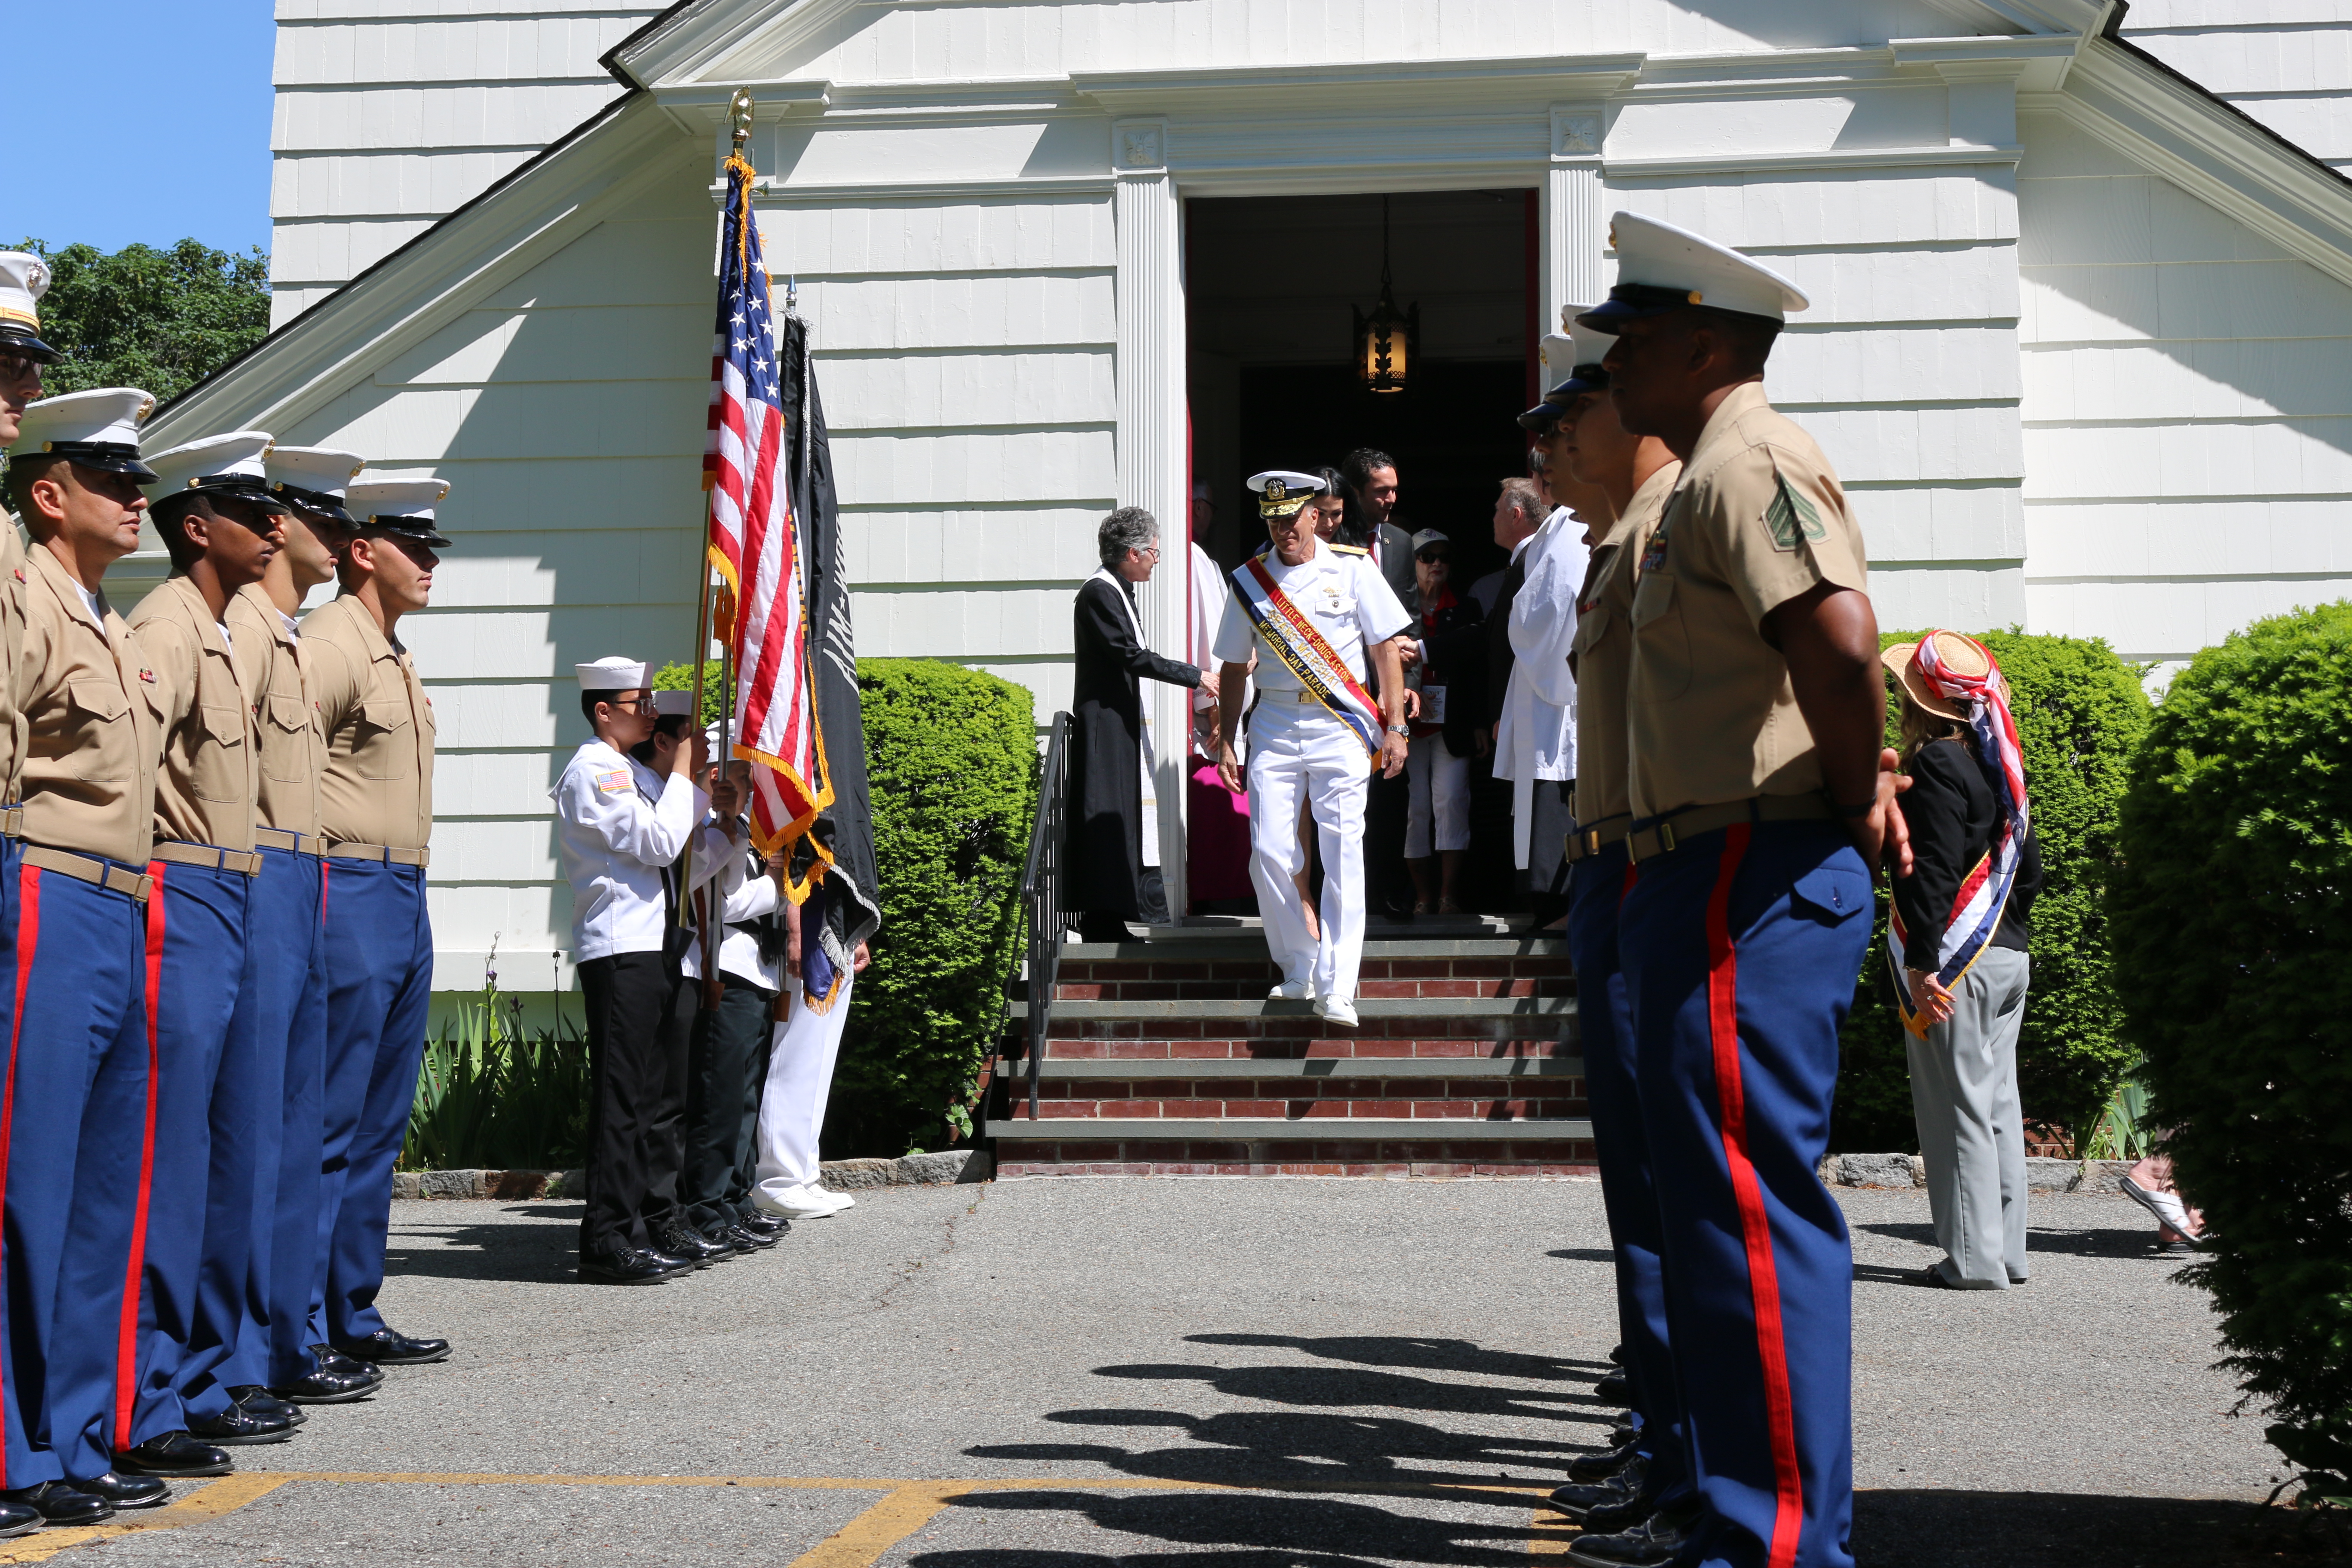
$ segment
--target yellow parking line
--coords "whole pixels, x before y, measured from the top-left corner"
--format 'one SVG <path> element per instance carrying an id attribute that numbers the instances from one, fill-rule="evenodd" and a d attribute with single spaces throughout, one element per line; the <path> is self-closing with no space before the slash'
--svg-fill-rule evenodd
<path id="1" fill-rule="evenodd" d="M 0 1546 L 0 1564 L 38 1563 L 73 1546 L 145 1531 L 177 1528 L 223 1517 L 282 1487 L 298 1482 L 471 1486 L 665 1487 L 871 1490 L 885 1494 L 845 1526 L 792 1563 L 790 1568 L 866 1568 L 892 1547 L 920 1529 L 956 1498 L 977 1492 L 1036 1490 L 1223 1491 L 1441 1497 L 1486 1492 L 1506 1497 L 1543 1490 L 1540 1484 L 1349 1481 L 1255 1483 L 1129 1477 L 922 1479 L 866 1478 L 398 1472 L 274 1471 L 241 1474 L 212 1482 L 146 1518 L 84 1529 L 46 1531 Z M 1530 1550 L 1552 1556 L 1557 1530 L 1545 1530 Z M 1555 1521 L 1559 1516 L 1539 1509 L 1537 1522 Z"/>
<path id="2" fill-rule="evenodd" d="M 1564 1556 L 1580 1531 L 1566 1516 L 1548 1506 L 1538 1505 L 1532 1511 L 1529 1522 L 1529 1555 L 1538 1560 Z"/>

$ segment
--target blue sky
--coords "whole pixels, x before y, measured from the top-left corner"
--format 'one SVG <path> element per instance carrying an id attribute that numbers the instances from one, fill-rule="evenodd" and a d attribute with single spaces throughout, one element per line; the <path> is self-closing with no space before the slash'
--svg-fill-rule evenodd
<path id="1" fill-rule="evenodd" d="M 8 160 L 16 171 L 0 200 L 0 247 L 29 236 L 57 246 L 84 240 L 110 251 L 134 240 L 164 246 L 189 235 L 225 250 L 268 245 L 273 7 L 268 0 L 14 0 L 8 4 L 9 57 L 17 63 L 7 88 Z"/>

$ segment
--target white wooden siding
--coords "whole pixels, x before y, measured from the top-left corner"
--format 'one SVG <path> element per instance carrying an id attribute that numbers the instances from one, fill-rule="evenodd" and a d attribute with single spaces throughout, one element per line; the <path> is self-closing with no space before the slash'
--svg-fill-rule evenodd
<path id="1" fill-rule="evenodd" d="M 2352 494 L 2352 293 L 2058 120 L 2027 121 L 2028 156 L 2020 172 L 2029 626 L 2035 629 L 2106 637 L 2126 658 L 2174 662 L 2260 616 L 2352 594 L 2352 533 L 2344 521 Z"/>
<path id="2" fill-rule="evenodd" d="M 1977 170 L 1922 169 L 1610 180 L 1610 203 L 1687 226 L 1748 252 L 1797 281 L 1812 302 L 1781 334 L 1766 377 L 1774 400 L 1813 435 L 1840 473 L 1864 529 L 1878 618 L 1888 628 L 1938 625 L 1975 630 L 2022 621 L 2025 540 L 2019 504 L 2027 463 L 2019 428 L 2017 210 L 2009 172 L 1993 165 Z M 1789 121 L 1758 110 L 1749 120 L 1786 129 Z"/>
<path id="3" fill-rule="evenodd" d="M 2310 153 L 2339 169 L 2352 168 L 2352 6 L 2342 0 L 2135 0 L 2123 21 L 2123 37 Z"/>
<path id="4" fill-rule="evenodd" d="M 279 0 L 274 79 L 272 217 L 273 326 L 281 324 L 496 182 L 615 97 L 620 89 L 597 58 L 657 11 L 658 5 L 553 0 Z"/>

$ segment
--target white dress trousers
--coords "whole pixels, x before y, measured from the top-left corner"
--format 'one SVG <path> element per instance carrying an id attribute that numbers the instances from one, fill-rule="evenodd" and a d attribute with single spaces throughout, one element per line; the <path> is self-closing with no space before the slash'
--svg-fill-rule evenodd
<path id="1" fill-rule="evenodd" d="M 756 1125 L 757 1190 L 779 1206 L 792 1207 L 793 1190 L 819 1186 L 819 1139 L 855 984 L 855 973 L 845 976 L 842 990 L 829 1011 L 818 1015 L 805 1005 L 797 973 L 787 975 L 791 1004 L 788 1019 L 775 1026 L 772 1054 Z"/>
<path id="2" fill-rule="evenodd" d="M 1251 747 L 1247 768 L 1252 847 L 1251 871 L 1269 949 L 1286 983 L 1310 979 L 1318 997 L 1354 999 L 1365 932 L 1363 830 L 1371 761 L 1357 736 L 1319 704 L 1293 689 L 1264 689 L 1250 720 Z M 1319 942 L 1309 937 L 1295 877 L 1306 868 L 1307 854 L 1297 829 L 1302 799 L 1316 823 L 1324 873 Z"/>

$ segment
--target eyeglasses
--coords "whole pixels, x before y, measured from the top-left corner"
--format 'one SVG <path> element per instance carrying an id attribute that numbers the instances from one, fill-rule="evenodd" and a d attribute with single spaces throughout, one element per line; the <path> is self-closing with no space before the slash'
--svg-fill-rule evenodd
<path id="1" fill-rule="evenodd" d="M 641 713 L 652 710 L 656 705 L 653 700 L 641 698 L 630 698 L 609 701 L 606 705 L 616 710 Z"/>

